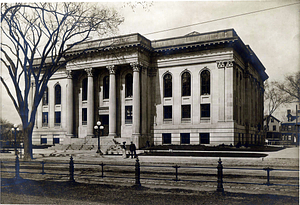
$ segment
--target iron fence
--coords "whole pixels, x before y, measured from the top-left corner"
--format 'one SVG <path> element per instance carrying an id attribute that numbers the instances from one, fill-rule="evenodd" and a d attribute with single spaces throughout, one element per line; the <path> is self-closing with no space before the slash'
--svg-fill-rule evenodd
<path id="1" fill-rule="evenodd" d="M 217 166 L 213 167 L 199 166 L 160 165 L 141 165 L 139 159 L 137 158 L 134 164 L 122 164 L 100 163 L 74 162 L 72 155 L 69 162 L 27 161 L 19 161 L 17 157 L 15 161 L 7 161 L 1 160 L 1 172 L 10 173 L 15 173 L 15 178 L 19 178 L 21 174 L 28 174 L 51 175 L 65 177 L 71 182 L 75 182 L 77 178 L 83 177 L 96 178 L 102 178 L 129 179 L 133 181 L 135 186 L 141 186 L 141 180 L 157 180 L 191 182 L 201 182 L 216 183 L 218 192 L 223 192 L 224 190 L 223 184 L 247 184 L 273 186 L 289 186 L 299 188 L 299 170 L 295 169 L 277 169 L 269 167 L 263 168 L 224 167 L 220 157 Z M 288 173 L 288 176 L 282 176 L 281 172 Z M 239 178 L 247 178 L 247 181 L 240 181 Z M 271 174 L 276 172 L 280 172 L 279 174 L 271 176 Z M 283 181 L 286 183 L 278 183 L 278 181 Z M 294 172 L 294 176 L 289 176 Z M 11 171 L 14 167 L 15 171 Z M 50 165 L 47 167 L 44 165 Z"/>

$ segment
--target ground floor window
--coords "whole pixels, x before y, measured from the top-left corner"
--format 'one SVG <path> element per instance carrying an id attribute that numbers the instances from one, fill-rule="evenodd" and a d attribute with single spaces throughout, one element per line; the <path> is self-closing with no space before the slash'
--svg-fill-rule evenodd
<path id="1" fill-rule="evenodd" d="M 47 144 L 47 138 L 42 137 L 41 140 L 41 144 Z"/>
<path id="2" fill-rule="evenodd" d="M 60 138 L 56 137 L 57 138 L 53 138 L 53 144 L 59 144 L 60 140 Z"/>
<path id="3" fill-rule="evenodd" d="M 165 144 L 171 144 L 171 133 L 163 133 L 162 136 L 162 143 Z"/>
<path id="4" fill-rule="evenodd" d="M 125 124 L 132 124 L 132 106 L 125 106 Z"/>
<path id="5" fill-rule="evenodd" d="M 180 133 L 181 143 L 182 144 L 190 144 L 190 133 Z"/>
<path id="6" fill-rule="evenodd" d="M 210 133 L 199 133 L 200 139 L 200 144 L 210 144 Z"/>

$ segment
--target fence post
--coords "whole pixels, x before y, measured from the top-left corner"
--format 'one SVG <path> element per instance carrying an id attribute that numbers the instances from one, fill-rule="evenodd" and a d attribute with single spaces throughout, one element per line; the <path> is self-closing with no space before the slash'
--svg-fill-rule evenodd
<path id="1" fill-rule="evenodd" d="M 218 181 L 217 192 L 224 192 L 223 183 L 223 167 L 222 162 L 220 157 L 219 159 L 217 169 L 217 174 L 218 176 L 217 183 Z"/>
<path id="2" fill-rule="evenodd" d="M 74 177 L 74 163 L 73 158 L 71 155 L 70 160 L 69 167 L 70 177 L 69 181 L 71 182 L 75 182 Z"/>
<path id="3" fill-rule="evenodd" d="M 141 186 L 140 181 L 140 165 L 138 157 L 137 157 L 135 165 L 135 186 Z"/>
<path id="4" fill-rule="evenodd" d="M 15 178 L 18 179 L 20 178 L 19 173 L 19 168 L 20 170 L 19 163 L 19 159 L 18 155 L 16 155 L 15 166 Z"/>
<path id="5" fill-rule="evenodd" d="M 267 171 L 267 183 L 265 183 L 269 186 L 271 184 L 270 181 L 270 171 L 274 170 L 273 169 L 268 167 L 263 169 L 263 170 Z"/>
<path id="6" fill-rule="evenodd" d="M 44 175 L 45 174 L 44 170 L 44 166 L 45 162 L 43 161 L 41 161 L 42 166 L 42 170 L 41 174 Z"/>
<path id="7" fill-rule="evenodd" d="M 101 178 L 102 177 L 103 179 L 104 175 L 104 163 L 103 162 L 100 164 L 102 168 L 101 172 L 102 174 Z"/>
<path id="8" fill-rule="evenodd" d="M 172 167 L 175 168 L 175 174 L 176 176 L 175 181 L 179 181 L 178 176 L 178 168 L 180 168 L 180 166 L 176 165 Z"/>

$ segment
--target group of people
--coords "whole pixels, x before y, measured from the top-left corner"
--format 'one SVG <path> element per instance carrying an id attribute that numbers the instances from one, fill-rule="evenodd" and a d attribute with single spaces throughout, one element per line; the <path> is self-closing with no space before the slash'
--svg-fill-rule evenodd
<path id="1" fill-rule="evenodd" d="M 136 147 L 134 143 L 132 141 L 129 147 L 131 159 L 132 158 L 134 157 L 135 158 L 137 157 L 136 152 Z M 123 142 L 122 148 L 123 152 L 123 158 L 127 158 L 126 149 L 126 142 Z"/>

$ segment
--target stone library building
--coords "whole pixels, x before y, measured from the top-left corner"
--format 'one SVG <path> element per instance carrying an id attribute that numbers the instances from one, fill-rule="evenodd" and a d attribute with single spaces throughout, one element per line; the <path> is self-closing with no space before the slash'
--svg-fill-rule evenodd
<path id="1" fill-rule="evenodd" d="M 147 144 L 154 145 L 218 145 L 222 144 L 229 145 L 263 144 L 265 139 L 263 131 L 264 83 L 268 76 L 262 63 L 250 47 L 245 45 L 234 29 L 229 29 L 204 33 L 193 32 L 187 35 L 151 41 L 138 33 L 102 39 L 88 41 L 75 46 L 66 57 L 75 58 L 63 68 L 57 71 L 50 80 L 38 109 L 33 135 L 33 144 L 39 145 L 44 144 L 50 145 L 59 144 L 92 144 L 97 145 L 97 135 L 94 127 L 99 120 L 103 128 L 101 134 L 101 145 L 112 141 L 122 143 L 134 142 L 139 149 Z M 84 55 L 77 56 L 85 51 Z"/>

